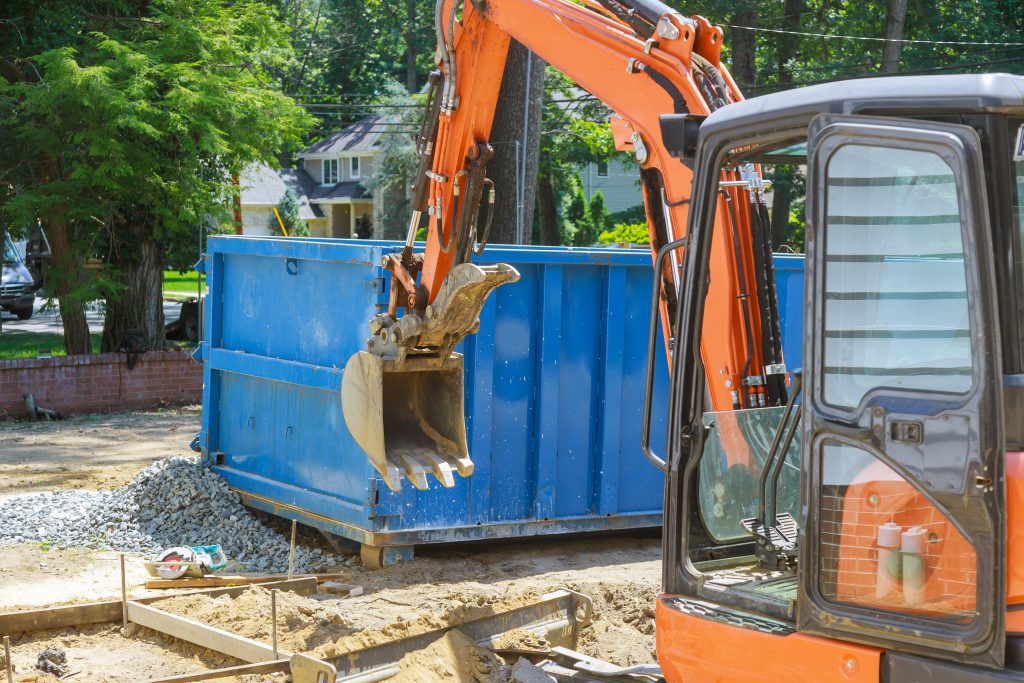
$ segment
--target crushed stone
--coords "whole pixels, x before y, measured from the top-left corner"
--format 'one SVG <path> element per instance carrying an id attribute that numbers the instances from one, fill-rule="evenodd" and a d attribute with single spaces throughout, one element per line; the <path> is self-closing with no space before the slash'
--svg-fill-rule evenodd
<path id="1" fill-rule="evenodd" d="M 111 491 L 76 491 L 64 490 L 13 497 L 0 501 L 0 546 L 33 543 L 59 548 L 74 547 L 151 554 L 173 546 L 220 544 L 230 560 L 253 572 L 282 572 L 288 569 L 289 540 L 282 534 L 265 526 L 245 506 L 222 478 L 193 457 L 174 457 L 158 461 L 140 472 L 127 486 Z M 295 572 L 303 573 L 342 563 L 347 558 L 330 555 L 321 550 L 296 545 Z"/>

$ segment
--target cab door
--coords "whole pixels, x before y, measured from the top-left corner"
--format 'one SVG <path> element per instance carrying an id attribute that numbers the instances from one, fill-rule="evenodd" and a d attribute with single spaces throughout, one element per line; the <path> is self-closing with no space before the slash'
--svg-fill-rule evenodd
<path id="1" fill-rule="evenodd" d="M 823 115 L 811 125 L 808 143 L 808 299 L 805 314 L 805 397 L 802 406 L 803 487 L 798 626 L 801 631 L 945 659 L 998 667 L 1003 664 L 1005 587 L 1005 504 L 998 321 L 981 147 L 977 132 L 966 126 L 869 117 Z"/>

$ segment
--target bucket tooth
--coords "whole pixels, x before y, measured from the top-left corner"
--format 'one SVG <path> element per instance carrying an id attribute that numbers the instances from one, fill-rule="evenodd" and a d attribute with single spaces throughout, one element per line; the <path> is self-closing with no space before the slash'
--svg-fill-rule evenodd
<path id="1" fill-rule="evenodd" d="M 454 478 L 452 465 L 444 459 L 436 454 L 424 453 L 421 457 L 421 462 L 428 465 L 436 478 L 444 487 L 449 488 L 454 487 Z"/>
<path id="2" fill-rule="evenodd" d="M 468 451 L 464 414 L 463 375 L 463 357 L 452 353 L 443 364 L 436 356 L 408 356 L 403 363 L 361 351 L 350 358 L 343 372 L 341 398 L 344 418 L 351 434 L 390 489 L 397 491 L 401 489 L 401 477 L 405 475 L 417 489 L 426 489 L 430 473 L 445 487 L 454 487 L 453 469 L 464 476 L 474 470 Z"/>

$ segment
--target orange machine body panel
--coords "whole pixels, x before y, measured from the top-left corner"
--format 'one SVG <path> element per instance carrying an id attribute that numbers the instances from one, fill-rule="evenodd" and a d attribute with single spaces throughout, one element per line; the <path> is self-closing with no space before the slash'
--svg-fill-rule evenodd
<path id="1" fill-rule="evenodd" d="M 877 526 L 890 521 L 906 528 L 920 525 L 935 535 L 926 552 L 925 609 L 917 609 L 924 614 L 974 610 L 975 596 L 969 586 L 976 564 L 973 548 L 931 503 L 883 464 L 868 467 L 846 490 L 839 520 L 836 599 L 886 609 L 903 609 L 893 595 L 877 596 L 875 579 L 878 568 Z M 655 609 L 658 657 L 668 681 L 821 681 L 877 681 L 880 649 L 795 633 L 785 636 L 772 635 L 682 613 L 664 604 L 664 595 Z M 1024 634 L 1024 452 L 1007 452 L 1006 457 L 1007 515 L 1007 633 Z M 772 661 L 772 665 L 762 669 L 750 669 L 749 661 Z M 847 661 L 855 659 L 852 671 Z"/>
<path id="2" fill-rule="evenodd" d="M 730 625 L 681 612 L 667 605 L 664 597 L 658 599 L 656 609 L 656 637 L 659 662 L 668 683 L 734 683 L 739 680 L 748 683 L 776 683 L 781 680 L 790 683 L 876 683 L 879 679 L 879 666 L 882 649 L 799 634 L 777 635 Z"/>
<path id="3" fill-rule="evenodd" d="M 643 171 L 659 174 L 661 188 L 654 193 L 645 184 L 647 217 L 651 226 L 663 217 L 668 241 L 685 235 L 692 173 L 680 160 L 671 156 L 662 139 L 659 115 L 673 112 L 681 100 L 691 114 L 707 115 L 711 110 L 694 78 L 691 58 L 696 52 L 715 67 L 725 83 L 724 101 L 733 103 L 743 98 L 720 58 L 722 32 L 701 17 L 686 18 L 671 10 L 663 19 L 677 28 L 677 38 L 645 42 L 633 29 L 590 0 L 581 4 L 568 0 L 495 0 L 480 4 L 464 3 L 461 18 L 443 32 L 454 46 L 454 89 L 458 106 L 440 114 L 429 194 L 430 222 L 420 282 L 433 302 L 452 266 L 454 254 L 442 251 L 439 235 L 448 239 L 454 212 L 462 213 L 455 199 L 455 178 L 466 166 L 469 151 L 489 139 L 511 36 L 572 79 L 581 87 L 605 103 L 619 118 L 614 123 L 619 145 L 645 150 L 640 166 Z M 736 391 L 746 394 L 751 405 L 756 405 L 762 388 L 743 385 L 744 369 L 749 376 L 763 375 L 762 345 L 756 341 L 761 329 L 761 314 L 757 305 L 749 305 L 750 333 L 744 321 L 744 306 L 754 292 L 755 270 L 747 192 L 735 187 L 726 190 L 736 209 L 736 226 L 732 226 L 725 198 L 720 199 L 712 248 L 712 278 L 706 309 L 715 313 L 705 321 L 702 354 L 708 369 L 709 390 L 716 410 L 732 410 Z M 664 335 L 672 334 L 664 296 L 660 310 Z M 675 287 L 679 273 L 666 267 L 665 289 Z M 456 0 L 445 0 L 440 11 L 447 18 Z M 727 172 L 724 179 L 739 180 L 737 172 Z M 747 282 L 746 291 L 740 291 L 739 282 Z"/>
<path id="4" fill-rule="evenodd" d="M 1024 633 L 1024 452 L 1007 452 L 1005 458 L 1007 518 L 1006 522 L 1007 536 L 1006 559 L 1007 583 L 1007 612 L 1006 629 L 1008 633 Z"/>

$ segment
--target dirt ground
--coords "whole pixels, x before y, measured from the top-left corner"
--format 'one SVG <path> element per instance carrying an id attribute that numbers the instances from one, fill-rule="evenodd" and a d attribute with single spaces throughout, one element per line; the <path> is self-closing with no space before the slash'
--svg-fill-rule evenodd
<path id="1" fill-rule="evenodd" d="M 144 412 L 78 416 L 55 422 L 0 422 L 0 499 L 11 495 L 59 489 L 112 489 L 126 484 L 141 470 L 156 460 L 170 456 L 190 454 L 189 443 L 199 429 L 202 408 L 194 406 Z"/>
<path id="2" fill-rule="evenodd" d="M 595 604 L 594 622 L 582 631 L 578 650 L 621 665 L 655 661 L 653 608 L 660 581 L 660 541 L 650 533 L 628 536 L 535 539 L 417 548 L 416 560 L 377 571 L 342 565 L 331 569 L 344 575 L 343 581 L 364 587 L 364 594 L 356 597 L 279 595 L 278 628 L 281 648 L 331 657 L 367 643 L 377 643 L 450 624 L 474 610 L 516 606 L 555 589 L 566 588 L 588 595 Z M 109 488 L 123 484 L 156 458 L 183 453 L 200 420 L 198 410 L 188 409 L 132 415 L 112 415 L 50 423 L 0 425 L 0 494 L 59 488 Z M 75 629 L 12 635 L 13 661 L 25 681 L 33 680 L 36 657 L 45 647 L 60 646 L 67 650 L 69 666 L 81 681 L 137 681 L 237 664 L 221 655 L 174 641 L 133 625 L 125 635 L 118 625 L 108 624 Z M 0 611 L 118 597 L 117 554 L 19 546 L 0 549 Z M 270 642 L 269 591 L 254 587 L 237 599 L 184 596 L 172 597 L 154 606 L 263 642 Z M 489 652 L 477 649 L 456 634 L 404 659 L 398 681 L 501 681 Z M 129 591 L 134 598 L 155 593 L 141 588 L 146 574 L 138 557 L 128 560 Z M 249 678 L 278 682 L 280 677 Z M 20 485 L 7 480 L 19 476 Z"/>

